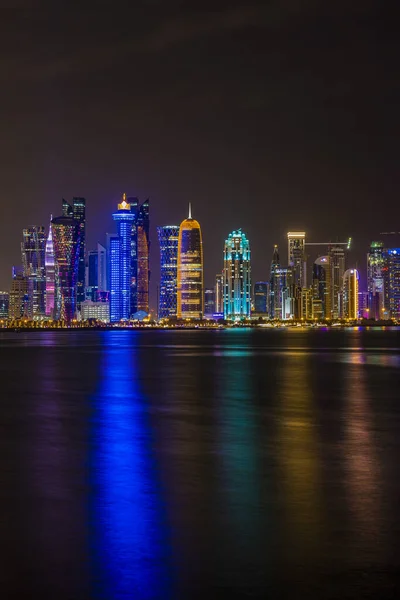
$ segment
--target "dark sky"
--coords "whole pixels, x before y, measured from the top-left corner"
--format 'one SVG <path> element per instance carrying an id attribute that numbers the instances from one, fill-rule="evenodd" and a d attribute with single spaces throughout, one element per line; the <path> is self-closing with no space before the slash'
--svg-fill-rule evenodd
<path id="1" fill-rule="evenodd" d="M 399 183 L 399 41 L 397 21 L 392 13 L 395 3 L 350 0 L 342 1 L 287 0 L 280 2 L 200 2 L 153 0 L 132 2 L 128 13 L 113 2 L 13 2 L 13 8 L 0 8 L 0 187 L 1 193 L 0 288 L 8 289 L 11 265 L 20 262 L 19 246 L 23 226 L 48 223 L 50 213 L 60 214 L 61 198 L 87 197 L 87 221 L 89 247 L 104 239 L 105 232 L 115 230 L 110 216 L 122 191 L 151 201 L 153 288 L 158 281 L 158 246 L 155 228 L 157 224 L 178 223 L 186 216 L 189 200 L 203 231 L 206 285 L 221 268 L 223 240 L 232 229 L 242 227 L 250 238 L 253 260 L 253 280 L 264 279 L 269 271 L 273 243 L 279 243 L 286 261 L 285 233 L 291 229 L 305 229 L 311 241 L 354 238 L 354 250 L 348 259 L 364 269 L 366 245 L 382 231 L 400 230 Z"/>

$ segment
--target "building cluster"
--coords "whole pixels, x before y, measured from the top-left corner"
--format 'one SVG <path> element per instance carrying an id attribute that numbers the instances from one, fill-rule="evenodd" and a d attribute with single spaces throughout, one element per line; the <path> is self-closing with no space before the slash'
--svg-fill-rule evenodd
<path id="1" fill-rule="evenodd" d="M 400 248 L 382 241 L 372 241 L 367 256 L 367 291 L 359 290 L 359 271 L 346 265 L 350 243 L 318 243 L 306 241 L 306 232 L 288 232 L 287 237 L 287 259 L 283 261 L 277 245 L 273 247 L 270 271 L 265 280 L 252 284 L 250 242 L 241 228 L 228 234 L 221 253 L 221 272 L 216 275 L 214 287 L 205 288 L 201 225 L 192 216 L 189 204 L 189 216 L 179 225 L 157 226 L 161 277 L 157 295 L 159 321 L 198 321 L 204 319 L 239 321 L 255 318 L 278 320 L 328 321 L 355 320 L 362 318 L 400 320 Z M 115 223 L 115 233 L 107 234 L 105 243 L 90 251 L 86 250 L 86 203 L 84 198 L 73 198 L 71 204 L 63 200 L 61 216 L 51 218 L 48 232 L 43 225 L 29 227 L 23 230 L 21 246 L 21 268 L 13 267 L 10 291 L 0 293 L 0 320 L 55 321 L 68 324 L 76 320 L 115 323 L 143 320 L 149 316 L 150 252 L 149 199 L 142 203 L 124 194 L 112 216 Z M 311 265 L 308 260 L 310 246 L 319 247 L 323 251 Z"/>

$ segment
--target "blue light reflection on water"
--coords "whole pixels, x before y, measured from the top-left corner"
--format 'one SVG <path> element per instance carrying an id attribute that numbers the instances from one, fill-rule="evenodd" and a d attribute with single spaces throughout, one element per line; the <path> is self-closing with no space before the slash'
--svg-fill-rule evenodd
<path id="1" fill-rule="evenodd" d="M 92 464 L 94 489 L 93 528 L 96 558 L 100 563 L 94 571 L 102 574 L 103 581 L 96 581 L 97 598 L 133 598 L 137 600 L 170 599 L 169 549 L 161 495 L 157 477 L 157 465 L 152 453 L 152 441 L 148 410 L 140 385 L 137 350 L 133 347 L 134 337 L 127 332 L 105 332 L 103 339 L 103 356 L 99 390 L 95 398 L 94 431 L 94 460 Z"/>

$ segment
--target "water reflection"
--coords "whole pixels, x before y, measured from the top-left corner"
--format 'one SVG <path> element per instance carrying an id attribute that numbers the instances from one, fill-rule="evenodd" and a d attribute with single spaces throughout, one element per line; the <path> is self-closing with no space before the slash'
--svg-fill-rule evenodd
<path id="1" fill-rule="evenodd" d="M 319 452 L 317 434 L 316 409 L 313 397 L 313 388 L 310 380 L 312 356 L 302 352 L 294 353 L 288 352 L 282 362 L 278 374 L 280 391 L 279 418 L 278 422 L 279 458 L 281 465 L 284 500 L 288 558 L 292 555 L 310 565 L 318 558 L 318 547 L 322 532 L 323 521 L 322 514 L 322 495 L 319 465 Z"/>
<path id="2" fill-rule="evenodd" d="M 253 372 L 249 352 L 243 352 L 236 358 L 226 358 L 218 379 L 218 396 L 216 400 L 216 410 L 218 417 L 218 461 L 220 468 L 220 483 L 219 487 L 221 498 L 220 510 L 226 528 L 222 536 L 233 555 L 230 564 L 222 563 L 228 552 L 224 546 L 221 568 L 227 584 L 238 592 L 240 588 L 248 586 L 255 590 L 260 587 L 260 578 L 264 576 L 263 569 L 264 565 L 260 550 L 261 546 L 261 531 L 259 526 L 262 515 L 260 493 L 261 478 L 258 452 L 258 431 L 253 383 Z"/>
<path id="3" fill-rule="evenodd" d="M 346 466 L 346 489 L 353 526 L 357 533 L 354 539 L 355 547 L 354 559 L 363 557 L 370 552 L 374 554 L 378 551 L 379 541 L 382 532 L 381 527 L 382 483 L 380 479 L 380 470 L 377 457 L 372 412 L 370 404 L 370 394 L 366 380 L 369 357 L 364 353 L 351 354 L 351 362 L 344 373 L 344 385 L 346 402 L 345 427 L 344 462 Z M 380 358 L 386 359 L 383 354 Z"/>
<path id="4" fill-rule="evenodd" d="M 98 596 L 109 598 L 134 598 L 138 600 L 169 598 L 168 550 L 166 526 L 164 519 L 156 466 L 152 453 L 152 441 L 147 404 L 141 390 L 137 349 L 133 346 L 124 348 L 126 339 L 133 340 L 128 332 L 105 332 L 104 337 L 101 386 L 95 400 L 96 412 L 94 425 L 95 445 L 94 475 L 95 483 L 95 546 L 98 550 L 98 559 L 101 563 L 103 581 L 98 582 Z"/>

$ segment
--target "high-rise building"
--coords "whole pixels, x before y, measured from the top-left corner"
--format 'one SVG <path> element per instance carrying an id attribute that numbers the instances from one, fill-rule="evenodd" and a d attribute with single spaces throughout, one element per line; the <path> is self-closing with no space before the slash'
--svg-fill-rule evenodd
<path id="1" fill-rule="evenodd" d="M 269 282 L 256 282 L 254 285 L 254 312 L 258 314 L 268 314 L 269 289 Z"/>
<path id="2" fill-rule="evenodd" d="M 162 226 L 157 228 L 158 237 L 160 249 L 160 280 L 159 303 L 158 318 L 172 318 L 177 316 L 177 272 L 178 250 L 179 226 L 175 225 L 168 226 Z"/>
<path id="3" fill-rule="evenodd" d="M 306 232 L 287 232 L 288 244 L 288 265 L 293 268 L 294 284 L 299 287 L 306 287 L 306 257 L 305 246 Z"/>
<path id="4" fill-rule="evenodd" d="M 178 318 L 189 319 L 202 319 L 204 314 L 203 266 L 203 253 L 201 229 L 199 224 L 191 215 L 191 208 L 189 204 L 189 216 L 181 223 L 179 231 L 178 248 L 178 267 L 177 290 L 177 314 Z"/>
<path id="5" fill-rule="evenodd" d="M 313 318 L 312 306 L 313 294 L 313 288 L 301 288 L 301 297 L 300 318 L 303 320 L 309 320 Z"/>
<path id="6" fill-rule="evenodd" d="M 62 202 L 62 217 L 73 218 L 78 227 L 79 233 L 79 254 L 77 271 L 76 294 L 77 309 L 80 310 L 80 305 L 85 299 L 85 266 L 86 244 L 86 202 L 85 198 L 78 197 L 74 197 L 71 205 L 63 199 Z"/>
<path id="7" fill-rule="evenodd" d="M 45 313 L 48 318 L 54 318 L 55 314 L 56 284 L 56 268 L 52 235 L 52 227 L 51 225 L 52 217 L 51 215 L 49 230 L 45 248 L 45 274 L 46 280 Z"/>
<path id="8" fill-rule="evenodd" d="M 143 311 L 149 314 L 149 294 L 150 272 L 149 264 L 150 248 L 149 229 L 150 225 L 149 220 L 149 200 L 147 199 L 138 209 L 136 221 L 137 251 L 137 311 Z"/>
<path id="9" fill-rule="evenodd" d="M 342 246 L 330 246 L 328 254 L 330 259 L 331 273 L 331 318 L 336 319 L 341 318 L 343 314 L 343 287 L 345 267 L 345 252 Z"/>
<path id="10" fill-rule="evenodd" d="M 268 312 L 271 319 L 276 319 L 281 318 L 281 290 L 280 279 L 276 275 L 276 271 L 280 269 L 280 265 L 279 252 L 278 245 L 274 245 L 273 255 L 271 263 L 270 276 L 270 293 L 269 308 Z"/>
<path id="11" fill-rule="evenodd" d="M 369 317 L 373 319 L 378 320 L 383 317 L 384 303 L 384 284 L 385 262 L 385 253 L 383 241 L 373 241 L 370 245 L 369 251 L 367 255 L 367 275 L 368 301 Z"/>
<path id="12" fill-rule="evenodd" d="M 88 252 L 87 268 L 86 289 L 85 298 L 93 302 L 97 302 L 98 290 L 98 273 L 99 269 L 98 260 L 98 250 Z"/>
<path id="13" fill-rule="evenodd" d="M 359 291 L 358 296 L 358 304 L 359 318 L 364 318 L 366 319 L 370 317 L 369 312 L 369 295 L 367 291 Z"/>
<path id="14" fill-rule="evenodd" d="M 22 271 L 18 270 L 14 266 L 13 270 L 11 289 L 9 295 L 9 319 L 20 319 L 27 316 L 28 294 L 28 287 L 27 278 L 23 275 Z"/>
<path id="15" fill-rule="evenodd" d="M 206 288 L 204 292 L 204 314 L 205 318 L 211 319 L 212 318 L 215 311 L 215 296 L 214 289 L 208 288 Z"/>
<path id="16" fill-rule="evenodd" d="M 224 251 L 224 317 L 227 319 L 232 319 L 249 318 L 251 310 L 251 277 L 250 246 L 249 241 L 244 233 L 240 230 L 231 232 L 225 242 Z"/>
<path id="17" fill-rule="evenodd" d="M 9 294 L 8 292 L 0 291 L 0 319 L 5 320 L 3 319 L 8 319 L 9 313 Z"/>
<path id="18" fill-rule="evenodd" d="M 54 249 L 56 272 L 56 317 L 69 322 L 76 317 L 77 303 L 77 292 L 78 270 L 80 255 L 80 237 L 81 229 L 75 218 L 68 216 L 60 216 L 52 219 L 51 224 Z"/>
<path id="19" fill-rule="evenodd" d="M 98 243 L 97 245 L 98 263 L 98 272 L 97 276 L 98 290 L 99 294 L 108 291 L 107 284 L 107 253 L 106 249 L 102 244 Z"/>
<path id="20" fill-rule="evenodd" d="M 215 304 L 215 313 L 220 314 L 224 313 L 223 306 L 224 306 L 223 301 L 223 274 L 217 274 L 215 278 L 214 292 Z"/>
<path id="21" fill-rule="evenodd" d="M 115 322 L 122 320 L 128 320 L 131 316 L 131 277 L 132 273 L 131 264 L 131 248 L 132 226 L 135 217 L 131 210 L 131 206 L 126 199 L 126 194 L 123 194 L 122 201 L 118 205 L 118 210 L 112 215 L 117 224 L 118 236 L 114 236 L 110 237 L 109 259 L 110 261 L 110 321 Z"/>
<path id="22" fill-rule="evenodd" d="M 385 312 L 384 317 L 388 316 L 392 319 L 400 320 L 400 248 L 390 248 L 385 250 L 384 284 L 384 306 Z"/>
<path id="23" fill-rule="evenodd" d="M 332 312 L 331 305 L 331 271 L 330 256 L 321 256 L 314 262 L 313 269 L 313 298 L 321 300 L 322 310 L 322 318 L 330 320 Z"/>
<path id="24" fill-rule="evenodd" d="M 358 319 L 359 315 L 358 297 L 359 285 L 359 274 L 357 269 L 349 269 L 344 273 L 343 282 L 343 317 L 346 319 Z"/>
<path id="25" fill-rule="evenodd" d="M 45 291 L 46 287 L 45 272 L 45 248 L 46 240 L 44 226 L 33 226 L 23 230 L 23 240 L 21 244 L 21 249 L 23 270 L 23 274 L 27 281 L 28 290 L 27 291 L 28 295 L 27 316 L 30 319 L 36 319 L 45 317 Z"/>

